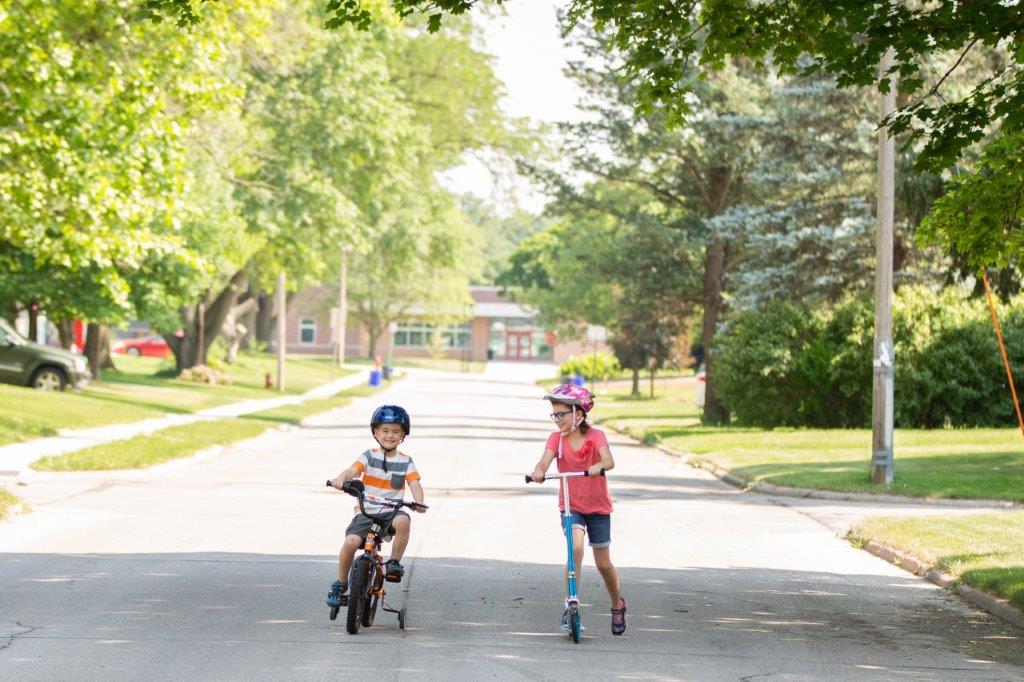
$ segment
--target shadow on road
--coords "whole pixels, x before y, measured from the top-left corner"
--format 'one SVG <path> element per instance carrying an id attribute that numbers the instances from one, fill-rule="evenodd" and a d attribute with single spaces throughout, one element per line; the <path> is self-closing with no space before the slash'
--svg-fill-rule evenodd
<path id="1" fill-rule="evenodd" d="M 1019 679 L 1024 663 L 1024 633 L 967 609 L 939 590 L 923 591 L 919 580 L 868 575 L 698 567 L 674 570 L 622 569 L 622 587 L 629 600 L 629 630 L 621 639 L 610 636 L 607 597 L 587 556 L 581 580 L 582 610 L 587 631 L 576 647 L 558 629 L 563 594 L 560 556 L 545 564 L 425 556 L 407 562 L 407 580 L 390 588 L 394 604 L 409 606 L 408 629 L 401 631 L 391 614 L 379 614 L 376 626 L 348 636 L 340 620 L 331 622 L 322 600 L 334 571 L 335 557 L 213 553 L 95 555 L 1 554 L 0 663 L 8 679 L 55 679 L 74 671 L 77 679 L 130 678 L 142 672 L 159 679 L 315 678 L 335 671 L 357 676 L 363 667 L 379 665 L 369 652 L 387 651 L 397 677 L 464 679 L 523 677 L 556 680 L 586 669 L 603 679 L 732 679 L 758 675 L 814 679 Z"/>

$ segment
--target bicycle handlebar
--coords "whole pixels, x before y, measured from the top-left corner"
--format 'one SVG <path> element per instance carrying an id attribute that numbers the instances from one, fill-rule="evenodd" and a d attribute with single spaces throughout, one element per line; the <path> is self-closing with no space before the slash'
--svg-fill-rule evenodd
<path id="1" fill-rule="evenodd" d="M 577 472 L 564 472 L 553 474 L 547 474 L 537 483 L 541 483 L 548 479 L 556 479 L 577 477 L 581 476 L 585 477 L 589 477 L 590 475 L 588 471 L 581 471 Z M 525 481 L 527 484 L 533 482 L 532 474 L 525 475 Z M 604 477 L 606 475 L 606 471 L 603 467 L 600 472 L 600 476 Z"/>
<path id="2" fill-rule="evenodd" d="M 429 509 L 428 505 L 418 503 L 414 501 L 394 500 L 366 493 L 359 489 L 353 490 L 341 490 L 357 498 L 359 502 L 360 510 L 365 516 L 374 516 L 365 513 L 364 500 L 368 500 L 374 503 L 394 508 L 396 511 L 404 506 L 414 509 L 418 508 Z M 334 488 L 333 481 L 329 478 L 326 482 L 326 486 Z"/>

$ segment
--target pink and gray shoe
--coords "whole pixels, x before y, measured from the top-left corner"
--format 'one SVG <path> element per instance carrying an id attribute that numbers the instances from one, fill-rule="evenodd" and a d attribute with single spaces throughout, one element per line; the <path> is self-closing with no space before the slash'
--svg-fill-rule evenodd
<path id="1" fill-rule="evenodd" d="M 622 635 L 626 630 L 627 625 L 626 620 L 627 603 L 625 598 L 620 596 L 621 608 L 611 608 L 611 631 L 613 635 Z"/>

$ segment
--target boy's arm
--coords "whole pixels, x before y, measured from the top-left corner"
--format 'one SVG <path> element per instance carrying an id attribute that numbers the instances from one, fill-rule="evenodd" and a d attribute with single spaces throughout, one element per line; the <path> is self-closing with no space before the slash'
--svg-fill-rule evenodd
<path id="1" fill-rule="evenodd" d="M 545 448 L 542 457 L 535 467 L 531 477 L 534 482 L 541 482 L 544 478 L 546 471 L 547 471 L 556 455 L 556 453 L 549 448 Z"/>
<path id="2" fill-rule="evenodd" d="M 338 475 L 338 476 L 330 482 L 335 489 L 341 490 L 344 483 L 349 480 L 355 478 L 359 475 L 359 471 L 354 467 L 349 467 Z"/>
<path id="3" fill-rule="evenodd" d="M 424 504 L 424 496 L 421 484 L 419 480 L 409 482 L 409 488 L 412 494 L 414 501 L 419 504 Z M 425 513 L 426 509 L 419 507 L 413 509 L 420 513 Z"/>
<path id="4" fill-rule="evenodd" d="M 588 472 L 590 476 L 599 476 L 602 468 L 607 472 L 614 468 L 615 463 L 609 448 L 607 444 L 598 449 L 601 460 L 600 462 L 589 467 Z"/>

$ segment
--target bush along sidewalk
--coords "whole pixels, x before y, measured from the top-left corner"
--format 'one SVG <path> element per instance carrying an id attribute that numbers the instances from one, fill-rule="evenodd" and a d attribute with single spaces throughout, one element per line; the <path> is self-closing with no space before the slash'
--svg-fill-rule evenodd
<path id="1" fill-rule="evenodd" d="M 230 444 L 259 436 L 269 429 L 289 425 L 299 425 L 310 416 L 348 405 L 354 397 L 366 395 L 374 391 L 365 387 L 357 387 L 345 391 L 332 398 L 316 399 L 232 418 L 212 419 L 163 429 L 150 434 L 101 444 L 62 455 L 40 459 L 30 465 L 32 469 L 39 471 L 90 471 L 145 468 L 176 459 L 187 457 L 206 449 Z"/>
<path id="2" fill-rule="evenodd" d="M 24 511 L 25 505 L 18 497 L 6 490 L 0 488 L 0 520 L 4 519 L 11 514 L 20 510 Z"/>
<path id="3" fill-rule="evenodd" d="M 854 528 L 848 536 L 853 543 L 941 586 L 956 591 L 969 601 L 1019 626 L 1024 627 L 1024 543 L 1024 510 L 1003 513 L 909 518 L 883 517 L 868 519 Z"/>

